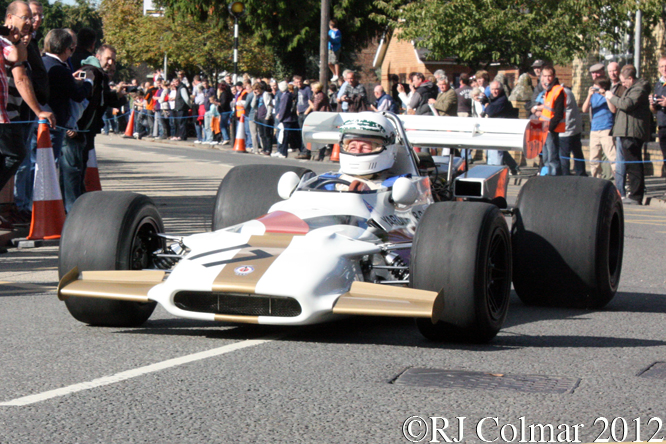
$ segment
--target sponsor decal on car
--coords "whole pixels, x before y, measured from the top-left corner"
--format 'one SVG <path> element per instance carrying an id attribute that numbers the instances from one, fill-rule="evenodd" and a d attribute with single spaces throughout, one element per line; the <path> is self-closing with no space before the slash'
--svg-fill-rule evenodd
<path id="1" fill-rule="evenodd" d="M 234 272 L 236 275 L 243 276 L 250 274 L 254 271 L 254 267 L 253 267 L 249 265 L 244 265 L 234 269 Z"/>

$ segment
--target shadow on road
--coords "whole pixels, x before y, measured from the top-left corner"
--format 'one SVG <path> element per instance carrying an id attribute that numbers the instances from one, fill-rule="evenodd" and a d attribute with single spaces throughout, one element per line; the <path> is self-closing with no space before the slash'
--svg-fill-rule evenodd
<path id="1" fill-rule="evenodd" d="M 212 213 L 216 191 L 219 186 L 223 173 L 219 178 L 195 178 L 173 174 L 166 175 L 150 173 L 152 164 L 158 164 L 158 162 L 140 161 L 141 169 L 137 169 L 137 164 L 129 161 L 104 160 L 99 163 L 103 172 L 102 185 L 105 191 L 130 191 L 146 195 L 152 198 L 164 219 L 166 232 L 170 234 L 189 234 L 206 231 L 210 231 Z"/>
<path id="2" fill-rule="evenodd" d="M 651 347 L 666 345 L 666 341 L 648 339 L 577 335 L 573 332 L 569 335 L 529 335 L 503 331 L 489 344 L 433 343 L 421 336 L 412 319 L 380 317 L 352 317 L 318 325 L 299 327 L 280 327 L 206 322 L 181 319 L 166 319 L 149 321 L 141 328 L 121 331 L 122 334 L 136 334 L 190 336 L 202 336 L 208 338 L 246 340 L 271 335 L 285 335 L 279 340 L 317 343 L 385 345 L 490 352 L 516 348 L 540 347 L 563 348 L 579 347 L 584 348 Z M 505 328 L 538 321 L 564 319 L 583 322 L 587 321 L 585 315 L 593 312 L 589 310 L 578 310 L 528 307 L 517 301 L 511 305 Z M 617 296 L 625 296 L 642 301 L 639 311 L 653 303 L 663 306 L 666 296 L 658 295 L 625 293 Z M 609 311 L 626 311 L 637 312 L 636 307 L 630 305 L 625 307 L 622 300 Z"/>

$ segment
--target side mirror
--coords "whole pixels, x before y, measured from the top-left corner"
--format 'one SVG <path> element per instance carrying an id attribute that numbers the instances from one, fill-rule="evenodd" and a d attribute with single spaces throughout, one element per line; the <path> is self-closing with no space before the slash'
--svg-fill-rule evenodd
<path id="1" fill-rule="evenodd" d="M 300 178 L 294 171 L 289 171 L 282 175 L 278 183 L 277 188 L 278 195 L 285 200 L 289 198 L 300 182 Z"/>
<path id="2" fill-rule="evenodd" d="M 405 205 L 409 205 L 414 203 L 418 197 L 418 192 L 411 180 L 405 177 L 401 177 L 396 180 L 393 185 L 392 190 L 392 197 L 393 201 L 399 204 Z"/>

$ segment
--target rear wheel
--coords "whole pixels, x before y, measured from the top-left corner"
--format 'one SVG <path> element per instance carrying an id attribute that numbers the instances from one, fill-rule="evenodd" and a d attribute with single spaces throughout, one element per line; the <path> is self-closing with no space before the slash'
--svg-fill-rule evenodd
<path id="1" fill-rule="evenodd" d="M 487 342 L 499 332 L 507 314 L 509 302 L 512 269 L 510 236 L 505 218 L 496 206 L 490 204 L 466 202 L 442 202 L 429 206 L 419 224 L 414 240 L 410 265 L 410 287 L 444 293 L 444 308 L 436 325 L 429 319 L 417 319 L 417 325 L 421 333 L 429 339 L 439 341 L 449 340 L 456 341 Z"/>
<path id="2" fill-rule="evenodd" d="M 251 220 L 266 214 L 272 205 L 282 200 L 277 191 L 277 185 L 282 175 L 289 171 L 293 171 L 300 177 L 312 170 L 306 168 L 283 165 L 243 165 L 232 168 L 223 179 L 218 189 L 212 219 L 212 231 L 217 230 Z"/>
<path id="3" fill-rule="evenodd" d="M 619 284 L 622 265 L 624 237 L 624 220 L 622 203 L 618 192 L 610 181 L 586 177 L 554 177 L 546 176 L 531 179 L 522 187 L 517 201 L 516 221 L 512 228 L 514 274 L 513 281 L 516 292 L 523 302 L 530 305 L 556 306 L 576 308 L 601 308 L 614 297 Z"/>
<path id="4" fill-rule="evenodd" d="M 163 240 L 156 235 L 164 231 L 163 222 L 153 202 L 147 196 L 126 192 L 99 192 L 85 193 L 76 201 L 66 220 L 61 237 L 59 260 L 59 274 L 61 278 L 76 266 L 80 271 L 93 270 L 136 270 L 155 268 L 152 258 L 152 253 L 163 246 Z M 65 301 L 67 307 L 73 317 L 80 321 L 91 325 L 124 327 L 141 325 L 149 318 L 157 303 L 142 303 L 105 299 L 78 297 L 69 297 Z"/>

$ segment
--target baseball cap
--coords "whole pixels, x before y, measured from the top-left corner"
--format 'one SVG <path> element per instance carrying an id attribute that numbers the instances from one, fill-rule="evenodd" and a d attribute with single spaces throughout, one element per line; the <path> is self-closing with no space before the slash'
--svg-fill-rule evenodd
<path id="1" fill-rule="evenodd" d="M 533 68 L 540 68 L 544 66 L 545 64 L 544 60 L 538 59 L 534 61 L 531 66 Z"/>

